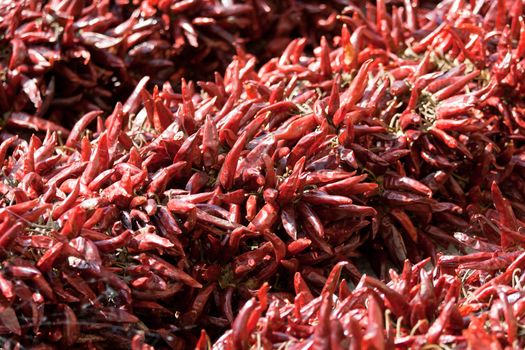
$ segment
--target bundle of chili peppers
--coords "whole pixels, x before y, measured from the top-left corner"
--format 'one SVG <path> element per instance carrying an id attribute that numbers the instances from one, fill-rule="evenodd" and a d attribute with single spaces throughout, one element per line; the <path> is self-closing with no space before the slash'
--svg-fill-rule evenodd
<path id="1" fill-rule="evenodd" d="M 54 105 L 35 92 L 42 82 L 17 68 L 35 69 L 16 60 L 45 55 L 21 42 L 12 66 L 26 95 L 13 103 L 6 88 L 3 103 L 23 106 L 7 112 L 0 147 L 0 254 L 0 343 L 4 348 L 43 347 L 162 349 L 208 348 L 227 349 L 271 348 L 360 349 L 421 348 L 428 344 L 465 348 L 517 348 L 525 346 L 521 330 L 525 304 L 522 295 L 524 255 L 523 119 L 525 115 L 525 23 L 522 0 L 474 1 L 445 0 L 430 9 L 407 1 L 401 4 L 381 1 L 361 7 L 351 3 L 334 16 L 329 10 L 335 29 L 310 53 L 305 38 L 291 40 L 280 55 L 258 65 L 257 58 L 238 45 L 232 62 L 212 79 L 195 83 L 182 78 L 178 89 L 165 77 L 138 76 L 129 97 L 106 114 L 97 101 L 70 128 L 61 118 L 45 119 L 46 111 L 71 112 L 63 104 Z M 126 13 L 128 2 L 110 8 L 65 1 L 45 5 L 46 18 L 66 19 L 60 38 L 72 34 L 71 52 L 90 53 L 111 54 L 118 45 L 86 51 L 73 31 L 82 15 Z M 166 3 L 142 2 L 140 11 L 118 30 L 133 28 L 151 8 L 161 12 L 189 2 Z M 92 34 L 94 48 L 119 27 L 106 24 L 102 33 Z M 40 7 L 15 10 L 14 18 L 40 14 Z M 86 87 L 73 69 L 57 64 L 77 76 L 71 83 Z M 27 98 L 35 105 L 35 113 L 25 113 Z M 151 79 L 168 81 L 149 89 Z M 144 42 L 158 34 L 149 27 Z M 28 138 L 19 130 L 34 130 Z M 17 21 L 5 30 L 16 31 Z M 85 19 L 87 27 L 99 22 Z M 43 25 L 37 21 L 21 28 Z M 45 33 L 37 42 L 49 41 Z M 98 74 L 92 82 L 98 88 Z"/>
<path id="2" fill-rule="evenodd" d="M 30 1 L 5 1 L 0 4 L 1 31 L 0 44 L 2 48 L 0 55 L 0 109 L 8 114 L 8 123 L 22 124 L 29 129 L 39 127 L 36 121 L 28 122 L 29 116 L 43 117 L 70 128 L 80 115 L 89 111 L 101 109 L 109 113 L 117 101 L 126 98 L 143 76 L 150 76 L 148 87 L 166 82 L 178 85 L 181 77 L 210 79 L 216 70 L 222 71 L 231 60 L 237 46 L 245 46 L 258 53 L 261 59 L 269 58 L 281 50 L 294 37 L 305 36 L 314 41 L 319 32 L 333 30 L 339 24 L 336 20 L 336 9 L 342 9 L 345 3 L 329 2 L 323 6 L 293 1 L 274 2 L 263 0 L 241 2 L 197 0 L 174 1 L 152 0 L 148 1 L 110 0 L 98 1 L 76 0 Z"/>

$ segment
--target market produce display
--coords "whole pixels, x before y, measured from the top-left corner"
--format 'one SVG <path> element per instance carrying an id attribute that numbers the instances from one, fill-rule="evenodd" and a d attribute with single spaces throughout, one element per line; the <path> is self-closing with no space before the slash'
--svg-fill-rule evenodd
<path id="1" fill-rule="evenodd" d="M 303 21 L 289 22 L 290 13 L 272 2 L 144 1 L 89 2 L 65 1 L 0 3 L 2 42 L 6 49 L 1 59 L 0 104 L 4 119 L 0 148 L 1 179 L 0 186 L 0 346 L 7 349 L 43 348 L 116 349 L 519 349 L 525 347 L 525 250 L 524 130 L 525 125 L 525 19 L 522 0 L 416 2 L 412 1 L 334 2 L 291 1 L 290 11 L 305 13 Z M 229 45 L 241 37 L 236 46 L 213 46 L 212 33 Z M 258 20 L 287 27 L 262 29 Z M 193 74 L 203 74 L 202 80 L 192 81 Z"/>

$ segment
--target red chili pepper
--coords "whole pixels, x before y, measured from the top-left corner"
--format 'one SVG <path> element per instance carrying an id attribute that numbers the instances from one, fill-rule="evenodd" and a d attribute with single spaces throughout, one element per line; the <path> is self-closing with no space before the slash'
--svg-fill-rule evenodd
<path id="1" fill-rule="evenodd" d="M 209 116 L 207 116 L 204 124 L 203 133 L 203 159 L 204 163 L 207 167 L 211 167 L 216 164 L 217 160 L 219 143 L 219 139 L 216 127 L 212 121 Z"/>
<path id="2" fill-rule="evenodd" d="M 299 188 L 300 184 L 300 176 L 304 168 L 305 160 L 303 156 L 294 166 L 292 172 L 289 177 L 284 180 L 280 185 L 278 189 L 279 191 L 279 201 L 282 203 L 287 203 L 292 200 L 296 192 Z"/>
<path id="3" fill-rule="evenodd" d="M 151 181 L 148 187 L 148 193 L 160 194 L 164 191 L 169 182 L 182 172 L 182 171 L 186 166 L 188 164 L 184 161 L 179 161 L 165 168 L 161 169 L 153 176 Z"/>
<path id="4" fill-rule="evenodd" d="M 244 147 L 248 136 L 245 132 L 241 137 L 239 137 L 230 151 L 227 155 L 218 176 L 220 182 L 223 187 L 228 190 L 233 186 L 234 178 L 238 160 L 241 152 Z"/>
<path id="5" fill-rule="evenodd" d="M 87 113 L 83 117 L 79 119 L 71 131 L 66 142 L 66 147 L 73 147 L 81 134 L 87 127 L 87 126 L 104 112 L 97 110 Z"/>
<path id="6" fill-rule="evenodd" d="M 9 115 L 6 122 L 8 126 L 16 128 L 28 129 L 30 130 L 39 131 L 48 130 L 57 132 L 66 137 L 69 135 L 69 130 L 50 121 L 40 118 L 36 116 L 32 116 L 25 113 L 19 112 L 14 112 Z"/>
<path id="7" fill-rule="evenodd" d="M 7 221 L 1 226 L 5 226 L 4 231 L 0 237 L 0 248 L 5 249 L 9 246 L 9 245 L 21 232 L 24 227 L 24 225 L 20 222 L 14 224 L 13 225 L 11 221 Z"/>
<path id="8" fill-rule="evenodd" d="M 248 230 L 254 230 L 262 232 L 266 230 L 271 228 L 276 221 L 278 217 L 278 210 L 274 205 L 270 204 L 265 204 L 253 219 L 248 226 Z"/>

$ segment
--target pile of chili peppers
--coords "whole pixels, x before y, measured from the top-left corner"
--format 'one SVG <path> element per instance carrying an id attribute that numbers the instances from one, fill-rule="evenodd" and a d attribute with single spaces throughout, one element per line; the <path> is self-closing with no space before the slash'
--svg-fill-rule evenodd
<path id="1" fill-rule="evenodd" d="M 70 128 L 82 113 L 100 109 L 110 113 L 115 103 L 127 97 L 143 76 L 151 78 L 143 82 L 148 88 L 168 82 L 178 85 L 181 77 L 207 79 L 212 78 L 214 70 L 223 71 L 232 58 L 237 46 L 247 46 L 262 59 L 270 58 L 283 49 L 294 36 L 306 36 L 313 44 L 320 32 L 328 33 L 341 24 L 336 21 L 336 11 L 343 8 L 345 2 L 328 2 L 321 6 L 300 1 L 240 1 L 195 0 L 175 1 L 158 0 L 138 1 L 125 0 L 109 1 L 74 0 L 30 1 L 17 0 L 0 2 L 0 44 L 2 48 L 0 55 L 0 107 L 4 113 L 12 113 L 7 120 L 30 129 L 40 125 L 36 120 L 28 120 L 28 115 L 48 119 Z"/>
<path id="2" fill-rule="evenodd" d="M 178 16 L 178 6 L 199 6 L 213 28 L 231 20 L 239 28 L 256 25 L 244 4 L 211 8 L 198 1 L 93 3 L 63 0 L 46 3 L 0 4 L 12 21 L 3 21 L 4 38 L 13 48 L 0 90 L 0 104 L 5 120 L 0 139 L 0 255 L 0 346 L 7 349 L 31 348 L 142 349 L 291 349 L 524 348 L 525 220 L 524 154 L 525 104 L 525 20 L 522 0 L 467 1 L 446 0 L 436 4 L 379 1 L 365 4 L 337 1 L 326 8 L 314 2 L 296 2 L 316 16 L 327 32 L 311 52 L 308 45 L 316 42 L 317 36 L 293 38 L 294 29 L 283 32 L 284 49 L 272 59 L 259 59 L 251 53 L 256 41 L 239 45 L 223 73 L 195 83 L 182 71 L 164 76 L 154 62 L 162 59 L 174 67 L 182 56 L 163 56 L 163 39 L 171 50 L 181 36 L 154 28 L 167 28 L 182 35 L 186 45 L 193 46 L 189 29 L 204 17 L 198 11 Z M 130 75 L 130 96 L 121 102 L 102 81 L 119 73 Z M 191 54 L 201 64 L 209 57 L 222 67 L 217 51 L 202 49 L 207 55 Z M 60 92 L 81 94 L 67 102 Z M 153 49 L 151 55 L 130 55 L 134 51 Z M 253 6 L 264 7 L 265 1 L 248 1 Z M 65 118 L 75 114 L 70 126 Z"/>

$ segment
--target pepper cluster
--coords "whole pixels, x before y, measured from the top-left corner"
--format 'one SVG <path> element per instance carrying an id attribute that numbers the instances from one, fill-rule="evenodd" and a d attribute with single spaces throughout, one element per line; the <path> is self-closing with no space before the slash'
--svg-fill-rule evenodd
<path id="1" fill-rule="evenodd" d="M 3 113 L 9 113 L 8 121 L 16 123 L 21 118 L 27 119 L 28 115 L 49 119 L 69 128 L 83 113 L 100 109 L 109 113 L 117 102 L 127 97 L 143 76 L 150 76 L 148 88 L 168 82 L 178 86 L 181 77 L 205 79 L 212 78 L 214 70 L 222 71 L 230 63 L 236 48 L 246 46 L 263 61 L 280 53 L 293 37 L 304 36 L 314 44 L 320 33 L 328 33 L 341 24 L 336 21 L 336 9 L 341 10 L 345 2 L 330 1 L 321 6 L 301 1 L 244 1 L 192 0 L 179 1 L 81 0 L 25 1 L 17 0 L 0 2 L 0 47 L 0 108 Z M 30 129 L 34 124 L 23 123 Z"/>
<path id="2" fill-rule="evenodd" d="M 525 23 L 522 1 L 443 1 L 428 9 L 406 0 L 402 6 L 379 0 L 362 8 L 349 3 L 338 15 L 327 10 L 335 29 L 319 39 L 319 46 L 309 53 L 307 38 L 292 39 L 280 54 L 258 65 L 257 57 L 239 45 L 223 73 L 196 83 L 182 78 L 179 90 L 168 82 L 149 90 L 150 76 L 140 77 L 124 103 L 117 102 L 109 115 L 96 109 L 83 114 L 71 127 L 21 110 L 8 112 L 0 146 L 1 179 L 0 188 L 0 302 L 0 342 L 6 349 L 30 346 L 97 348 L 168 349 L 231 349 L 270 348 L 361 349 L 422 348 L 428 344 L 465 348 L 519 348 L 525 345 L 521 330 L 525 307 L 522 286 L 525 282 L 524 189 Z M 10 130 L 35 129 L 31 137 L 12 136 Z M 171 9 L 189 1 L 169 3 Z M 165 6 L 144 1 L 141 6 Z M 35 103 L 37 94 L 25 95 Z"/>

